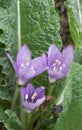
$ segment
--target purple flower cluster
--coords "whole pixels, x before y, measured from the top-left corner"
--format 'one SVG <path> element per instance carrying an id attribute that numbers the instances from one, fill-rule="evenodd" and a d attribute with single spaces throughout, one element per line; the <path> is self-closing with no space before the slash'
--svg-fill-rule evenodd
<path id="1" fill-rule="evenodd" d="M 18 78 L 18 84 L 21 85 L 25 84 L 26 82 L 42 73 L 42 72 L 46 71 L 48 72 L 48 76 L 50 83 L 54 83 L 55 81 L 56 80 L 62 78 L 66 76 L 69 69 L 69 66 L 73 59 L 74 55 L 74 50 L 72 45 L 68 45 L 66 48 L 65 47 L 61 53 L 56 46 L 57 45 L 52 44 L 50 47 L 48 52 L 48 56 L 44 55 L 46 54 L 41 54 L 43 55 L 33 59 L 31 59 L 31 53 L 27 45 L 23 45 L 20 49 L 17 55 L 16 61 L 14 64 L 14 61 L 11 56 L 10 53 L 7 53 L 7 57 L 8 57 L 11 63 L 12 64 Z M 35 89 L 34 90 L 34 86 L 30 83 L 25 87 L 27 88 L 21 87 L 20 92 L 21 90 L 21 95 L 23 103 L 23 106 L 28 110 L 26 111 L 30 112 L 43 103 L 45 99 L 44 91 L 44 87 L 39 87 Z"/>

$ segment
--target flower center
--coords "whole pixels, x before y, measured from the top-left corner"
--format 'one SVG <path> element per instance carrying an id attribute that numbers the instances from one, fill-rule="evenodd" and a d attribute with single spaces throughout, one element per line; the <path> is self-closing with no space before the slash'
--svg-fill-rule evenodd
<path id="1" fill-rule="evenodd" d="M 27 102 L 28 98 L 28 94 L 26 94 L 25 97 L 25 102 Z"/>
<path id="2" fill-rule="evenodd" d="M 28 57 L 27 56 L 24 62 L 24 63 L 21 64 L 21 67 L 24 68 L 28 66 L 29 66 L 29 64 L 30 58 Z"/>
<path id="3" fill-rule="evenodd" d="M 26 61 L 30 61 L 30 58 L 28 57 L 26 57 Z"/>
<path id="4" fill-rule="evenodd" d="M 52 66 L 52 70 L 57 71 L 62 71 L 64 69 L 65 65 L 66 64 L 61 64 L 61 61 L 57 59 L 56 61 L 55 59 L 55 62 Z"/>
<path id="5" fill-rule="evenodd" d="M 32 96 L 31 98 L 32 102 L 33 102 L 37 95 L 36 91 Z"/>
<path id="6" fill-rule="evenodd" d="M 30 101 L 28 102 L 32 102 L 32 103 L 36 101 L 35 98 L 37 97 L 37 93 L 35 91 L 31 97 L 29 97 L 27 93 L 25 96 L 25 102 Z"/>

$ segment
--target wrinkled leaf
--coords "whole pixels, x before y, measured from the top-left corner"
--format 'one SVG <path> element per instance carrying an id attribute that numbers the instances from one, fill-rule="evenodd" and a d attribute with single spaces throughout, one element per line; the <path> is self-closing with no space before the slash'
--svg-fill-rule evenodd
<path id="1" fill-rule="evenodd" d="M 4 122 L 5 127 L 9 130 L 21 130 L 21 124 L 16 114 L 11 110 L 6 110 L 5 113 L 7 114 L 8 118 L 9 119 L 5 120 L 5 124 Z"/>
<path id="2" fill-rule="evenodd" d="M 82 128 L 82 66 L 76 63 L 74 63 L 71 65 L 71 69 L 67 77 L 67 81 L 65 89 L 65 93 L 64 98 L 62 105 L 63 105 L 63 110 L 58 119 L 57 118 L 57 122 L 56 125 L 54 129 L 57 130 L 64 130 L 62 129 L 69 130 L 81 130 Z"/>

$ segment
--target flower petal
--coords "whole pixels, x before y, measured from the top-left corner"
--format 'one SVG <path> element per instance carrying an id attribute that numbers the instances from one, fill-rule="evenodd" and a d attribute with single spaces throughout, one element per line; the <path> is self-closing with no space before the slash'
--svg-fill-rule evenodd
<path id="1" fill-rule="evenodd" d="M 44 97 L 44 89 L 46 88 L 42 87 L 37 87 L 39 88 L 36 88 L 34 92 L 38 94 L 37 95 L 35 100 L 39 99 L 40 98 Z"/>
<path id="2" fill-rule="evenodd" d="M 49 69 L 48 72 L 49 76 L 48 76 L 50 83 L 53 83 L 58 79 L 62 78 L 64 75 L 65 74 L 61 71 L 56 71 Z"/>
<path id="3" fill-rule="evenodd" d="M 20 88 L 21 96 L 24 103 L 25 101 L 25 95 L 28 94 L 28 98 L 31 98 L 32 94 L 33 96 L 34 90 L 34 86 L 30 83 L 25 87 L 27 88 L 22 87 Z"/>
<path id="4" fill-rule="evenodd" d="M 48 54 L 48 63 L 49 67 L 53 64 L 56 59 L 60 59 L 59 58 L 61 55 L 61 53 L 55 44 L 52 44 L 49 49 Z"/>
<path id="5" fill-rule="evenodd" d="M 6 53 L 7 56 L 13 66 L 14 69 L 17 74 L 17 69 L 15 65 L 14 61 L 11 55 L 9 54 L 11 53 Z"/>
<path id="6" fill-rule="evenodd" d="M 26 86 L 26 90 L 29 97 L 31 97 L 33 95 L 34 91 L 34 86 L 30 83 Z"/>
<path id="7" fill-rule="evenodd" d="M 34 109 L 38 107 L 44 102 L 45 98 L 45 96 L 43 97 L 40 99 L 39 99 L 34 103 L 27 102 L 23 102 L 23 107 L 24 105 L 25 109 L 27 109 L 28 112 L 30 112 L 34 110 Z"/>
<path id="8" fill-rule="evenodd" d="M 27 111 L 28 112 L 30 113 L 32 111 L 36 108 L 35 104 L 30 102 L 23 102 L 23 105 Z"/>
<path id="9" fill-rule="evenodd" d="M 44 52 L 42 55 L 43 61 L 46 67 L 47 66 L 48 68 L 48 58 Z"/>
<path id="10" fill-rule="evenodd" d="M 34 68 L 35 72 L 34 76 L 31 77 L 34 77 L 38 75 L 47 70 L 47 66 L 46 61 L 43 60 L 45 60 L 43 56 L 41 56 L 36 58 L 32 60 L 31 59 L 31 64 Z"/>
<path id="11" fill-rule="evenodd" d="M 23 62 L 23 64 L 30 61 L 31 59 L 31 53 L 28 47 L 26 46 L 28 45 L 23 45 L 18 52 L 16 62 L 17 67 L 18 65 L 18 69 Z"/>
<path id="12" fill-rule="evenodd" d="M 26 67 L 24 68 L 20 67 L 18 71 L 18 82 L 21 86 L 22 85 L 27 81 L 33 77 L 34 77 L 34 76 L 36 72 L 34 68 L 32 67 Z"/>
<path id="13" fill-rule="evenodd" d="M 72 45 L 68 45 L 67 47 L 63 49 L 61 59 L 60 59 L 63 65 L 64 63 L 66 66 L 70 66 L 68 65 L 73 61 L 74 55 L 74 50 Z"/>
<path id="14" fill-rule="evenodd" d="M 56 81 L 55 77 L 53 77 L 49 75 L 48 78 L 50 83 L 54 83 Z"/>
<path id="15" fill-rule="evenodd" d="M 34 59 L 29 62 L 30 65 L 28 66 L 20 67 L 18 70 L 18 81 L 20 85 L 24 84 L 26 81 L 35 77 L 46 70 L 47 70 L 48 66 L 47 68 L 46 57 L 43 55 Z"/>
<path id="16" fill-rule="evenodd" d="M 64 78 L 67 74 L 69 70 L 69 66 L 67 66 L 62 70 L 63 76 Z"/>
<path id="17" fill-rule="evenodd" d="M 46 97 L 44 95 L 43 97 L 37 100 L 36 103 L 33 104 L 37 107 L 39 106 L 45 101 Z"/>
<path id="18" fill-rule="evenodd" d="M 21 95 L 23 101 L 23 103 L 25 99 L 25 95 L 27 94 L 26 88 L 21 87 L 20 89 Z"/>

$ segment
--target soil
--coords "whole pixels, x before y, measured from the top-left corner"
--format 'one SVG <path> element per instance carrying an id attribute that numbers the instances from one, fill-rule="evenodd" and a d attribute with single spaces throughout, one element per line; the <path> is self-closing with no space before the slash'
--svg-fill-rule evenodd
<path id="1" fill-rule="evenodd" d="M 1 122 L 0 124 L 0 130 L 7 130 Z"/>
<path id="2" fill-rule="evenodd" d="M 59 32 L 61 36 L 63 43 L 63 47 L 68 45 L 69 44 L 73 44 L 70 34 L 69 24 L 68 20 L 67 7 L 66 9 L 64 2 L 66 1 L 64 0 L 54 0 L 55 2 L 55 6 L 59 14 L 60 18 L 60 28 Z"/>

